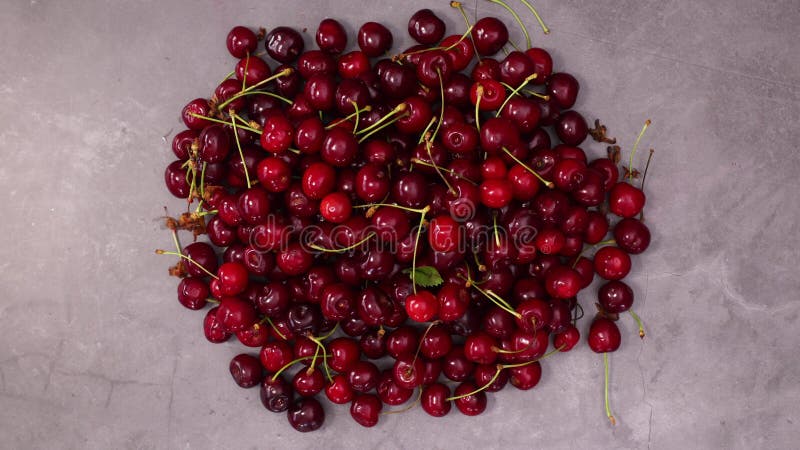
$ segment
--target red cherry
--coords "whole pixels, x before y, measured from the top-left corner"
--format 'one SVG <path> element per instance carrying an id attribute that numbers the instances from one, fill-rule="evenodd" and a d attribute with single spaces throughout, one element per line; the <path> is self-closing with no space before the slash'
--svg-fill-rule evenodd
<path id="1" fill-rule="evenodd" d="M 646 197 L 642 191 L 626 182 L 621 182 L 614 185 L 609 195 L 609 210 L 613 213 L 621 217 L 627 218 L 631 218 L 640 213 L 645 205 Z"/>
<path id="2" fill-rule="evenodd" d="M 631 260 L 629 255 L 618 247 L 608 246 L 602 248 L 596 252 L 594 259 L 595 272 L 603 278 L 609 280 L 619 280 L 623 278 L 630 272 L 631 266 Z"/>
<path id="3" fill-rule="evenodd" d="M 405 304 L 406 311 L 410 319 L 421 323 L 431 321 L 438 314 L 439 306 L 439 301 L 430 291 L 420 290 L 416 294 L 412 294 L 406 297 Z"/>
<path id="4" fill-rule="evenodd" d="M 589 331 L 588 340 L 589 346 L 595 353 L 606 353 L 616 351 L 619 347 L 621 343 L 621 334 L 615 322 L 603 317 L 596 317 L 592 323 Z"/>

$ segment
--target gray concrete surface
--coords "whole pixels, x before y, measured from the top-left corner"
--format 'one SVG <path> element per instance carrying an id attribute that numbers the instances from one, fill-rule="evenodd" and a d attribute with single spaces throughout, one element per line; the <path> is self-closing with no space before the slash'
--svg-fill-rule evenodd
<path id="1" fill-rule="evenodd" d="M 628 149 L 645 118 L 654 120 L 643 145 L 658 148 L 648 183 L 648 220 L 655 236 L 651 251 L 636 259 L 632 281 L 649 336 L 641 343 L 630 320 L 621 321 L 625 342 L 612 359 L 612 402 L 620 425 L 609 427 L 602 409 L 602 360 L 585 348 L 547 360 L 541 385 L 522 395 L 511 388 L 492 396 L 486 413 L 471 419 L 456 413 L 435 421 L 419 410 L 384 418 L 375 429 L 361 429 L 343 408 L 329 408 L 325 429 L 305 436 L 291 430 L 283 416 L 266 413 L 257 400 L 257 390 L 242 391 L 229 380 L 226 364 L 239 349 L 236 344 L 210 345 L 201 334 L 202 314 L 185 311 L 174 299 L 175 280 L 164 275 L 170 261 L 153 255 L 154 247 L 170 247 L 170 238 L 159 222 L 163 206 L 181 207 L 162 187 L 163 169 L 170 159 L 167 140 L 180 129 L 177 112 L 188 99 L 207 94 L 233 64 L 222 43 L 231 25 L 315 27 L 327 15 L 342 19 L 351 31 L 366 19 L 386 22 L 405 41 L 405 19 L 419 7 L 432 7 L 446 15 L 451 30 L 462 23 L 445 1 L 378 2 L 310 1 L 296 7 L 281 1 L 105 1 L 7 0 L 0 4 L 0 191 L 4 211 L 0 251 L 0 448 L 383 448 L 791 448 L 800 436 L 799 294 L 800 157 L 797 148 L 800 113 L 800 54 L 796 41 L 800 20 L 798 1 L 536 0 L 553 33 L 544 37 L 525 13 L 536 43 L 552 50 L 557 66 L 577 75 L 583 86 L 577 108 L 591 118 L 600 117 Z M 497 6 L 481 1 L 480 12 L 504 14 Z M 599 155 L 603 148 L 593 144 L 588 151 Z"/>

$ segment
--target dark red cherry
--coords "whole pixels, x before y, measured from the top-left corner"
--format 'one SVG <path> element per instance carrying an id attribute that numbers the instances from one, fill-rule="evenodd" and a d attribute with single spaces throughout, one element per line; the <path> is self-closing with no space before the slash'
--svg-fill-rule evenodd
<path id="1" fill-rule="evenodd" d="M 271 70 L 268 64 L 260 58 L 256 56 L 246 56 L 238 62 L 234 69 L 236 77 L 239 81 L 244 81 L 245 85 L 250 86 L 254 85 L 268 78 L 271 74 Z"/>
<path id="2" fill-rule="evenodd" d="M 272 58 L 281 63 L 287 64 L 295 61 L 304 49 L 304 43 L 302 35 L 294 29 L 284 26 L 280 26 L 271 30 L 265 38 L 265 47 L 267 52 Z"/>
<path id="3" fill-rule="evenodd" d="M 357 35 L 357 42 L 359 47 L 367 56 L 376 57 L 386 53 L 392 47 L 393 39 L 391 32 L 382 24 L 374 22 L 367 22 L 359 28 Z"/>
<path id="4" fill-rule="evenodd" d="M 351 404 L 350 411 L 351 417 L 359 424 L 365 427 L 372 427 L 376 425 L 380 417 L 380 413 L 382 408 L 382 403 L 378 396 L 371 394 L 361 394 L 356 396 L 356 397 Z"/>
<path id="5" fill-rule="evenodd" d="M 376 387 L 379 380 L 380 374 L 379 370 L 373 363 L 366 361 L 357 361 L 347 374 L 349 383 L 355 391 L 365 393 L 370 391 Z"/>
<path id="6" fill-rule="evenodd" d="M 621 182 L 614 185 L 609 194 L 609 210 L 613 213 L 621 217 L 627 218 L 631 218 L 640 213 L 645 205 L 646 197 L 644 193 L 640 189 L 633 186 L 627 182 Z"/>
<path id="7" fill-rule="evenodd" d="M 429 9 L 421 9 L 412 15 L 408 23 L 408 33 L 412 38 L 421 44 L 431 45 L 440 41 L 444 35 L 446 30 L 446 24 L 436 14 Z"/>
<path id="8" fill-rule="evenodd" d="M 574 105 L 579 91 L 580 86 L 577 80 L 570 74 L 563 72 L 552 74 L 547 84 L 548 92 L 551 99 L 562 109 L 569 109 Z"/>
<path id="9" fill-rule="evenodd" d="M 649 247 L 651 236 L 649 229 L 643 222 L 634 218 L 624 218 L 615 225 L 613 232 L 614 239 L 619 247 L 630 254 L 639 254 L 643 252 Z"/>
<path id="10" fill-rule="evenodd" d="M 324 422 L 325 416 L 324 411 L 320 403 L 314 398 L 309 397 L 305 398 L 301 398 L 292 403 L 287 412 L 287 416 L 290 424 L 295 430 L 302 432 L 308 432 L 316 430 L 320 428 Z"/>
<path id="11" fill-rule="evenodd" d="M 303 79 L 308 80 L 315 74 L 321 74 L 335 76 L 337 67 L 335 59 L 330 55 L 319 50 L 309 50 L 299 56 L 297 63 L 297 70 Z"/>
<path id="12" fill-rule="evenodd" d="M 468 416 L 473 416 L 481 414 L 486 409 L 487 403 L 487 397 L 485 391 L 481 391 L 477 393 L 463 397 L 457 398 L 454 402 L 459 411 Z M 458 385 L 454 391 L 454 397 L 462 396 L 473 392 L 479 388 L 472 382 L 467 381 Z"/>
<path id="13" fill-rule="evenodd" d="M 580 145 L 586 138 L 588 134 L 588 126 L 582 115 L 574 110 L 570 110 L 562 113 L 556 123 L 555 126 L 556 133 L 561 141 L 566 144 L 572 146 Z"/>
<path id="14" fill-rule="evenodd" d="M 589 346 L 595 353 L 606 353 L 616 351 L 619 347 L 621 343 L 621 334 L 615 322 L 609 319 L 602 317 L 596 317 L 592 323 L 589 331 L 588 340 Z"/>
<path id="15" fill-rule="evenodd" d="M 214 123 L 200 116 L 209 117 L 211 114 L 211 108 L 207 99 L 198 98 L 189 102 L 182 110 L 181 116 L 183 121 L 187 128 L 194 130 L 200 130 Z"/>
<path id="16" fill-rule="evenodd" d="M 477 50 L 480 55 L 489 56 L 498 52 L 508 41 L 509 35 L 508 30 L 504 23 L 495 17 L 484 17 L 476 22 L 471 32 L 471 36 Z"/>
<path id="17" fill-rule="evenodd" d="M 546 50 L 539 48 L 530 48 L 525 51 L 526 56 L 533 62 L 534 68 L 534 72 L 538 77 L 531 81 L 534 84 L 543 84 L 548 81 L 553 69 L 553 63 L 552 58 Z"/>
<path id="18" fill-rule="evenodd" d="M 452 402 L 448 399 L 450 395 L 450 390 L 446 385 L 439 383 L 434 383 L 424 387 L 421 394 L 421 406 L 425 412 L 434 417 L 442 417 L 448 414 L 452 406 Z"/>
<path id="19" fill-rule="evenodd" d="M 610 313 L 621 313 L 627 311 L 631 308 L 634 298 L 633 291 L 628 285 L 621 281 L 611 281 L 601 286 L 598 292 L 598 299 L 600 304 L 604 310 Z"/>
<path id="20" fill-rule="evenodd" d="M 443 48 L 449 48 L 446 52 L 454 71 L 461 71 L 468 67 L 474 57 L 475 50 L 470 39 L 462 39 L 461 35 L 452 35 L 443 39 L 439 46 Z"/>
<path id="21" fill-rule="evenodd" d="M 595 253 L 594 261 L 595 271 L 603 278 L 609 280 L 619 280 L 623 278 L 630 272 L 631 266 L 631 260 L 629 255 L 624 251 L 617 247 L 608 246 L 602 248 Z"/>
<path id="22" fill-rule="evenodd" d="M 352 133 L 337 127 L 329 130 L 324 140 L 320 154 L 323 160 L 336 167 L 345 167 L 355 160 L 359 150 L 358 141 Z"/>
<path id="23" fill-rule="evenodd" d="M 579 330 L 573 325 L 569 323 L 564 330 L 556 334 L 554 338 L 554 347 L 558 349 L 562 352 L 570 351 L 579 342 L 580 336 Z"/>
<path id="24" fill-rule="evenodd" d="M 528 390 L 536 386 L 541 378 L 541 364 L 537 361 L 530 364 L 518 367 L 511 368 L 509 369 L 510 373 L 509 382 L 515 387 L 521 390 Z"/>
<path id="25" fill-rule="evenodd" d="M 184 255 L 192 259 L 194 263 L 186 261 L 183 262 L 185 268 L 188 275 L 192 277 L 198 277 L 202 278 L 208 276 L 207 271 L 211 273 L 217 272 L 218 264 L 218 259 L 213 247 L 204 242 L 195 242 L 186 246 L 183 250 Z"/>
<path id="26" fill-rule="evenodd" d="M 336 19 L 326 18 L 320 22 L 315 36 L 318 47 L 323 51 L 333 54 L 338 54 L 344 51 L 347 45 L 347 35 L 343 26 Z"/>
<path id="27" fill-rule="evenodd" d="M 251 29 L 241 26 L 234 26 L 228 34 L 226 40 L 226 46 L 231 55 L 237 58 L 242 58 L 249 54 L 253 53 L 257 49 L 258 40 L 257 36 Z"/>
<path id="28" fill-rule="evenodd" d="M 513 51 L 506 56 L 500 63 L 500 80 L 513 87 L 517 87 L 521 85 L 528 76 L 534 74 L 536 67 L 533 62 L 526 54 L 519 51 Z"/>
<path id="29" fill-rule="evenodd" d="M 260 392 L 260 398 L 263 405 L 266 409 L 272 412 L 282 412 L 288 409 L 292 400 L 293 394 L 291 384 L 285 380 L 282 376 L 275 378 L 268 376 L 262 380 Z"/>
<path id="30" fill-rule="evenodd" d="M 178 198 L 188 198 L 190 194 L 191 190 L 189 182 L 187 180 L 187 170 L 184 166 L 184 161 L 180 160 L 176 160 L 166 167 L 164 176 L 166 187 L 172 195 Z"/>
<path id="31" fill-rule="evenodd" d="M 209 310 L 204 319 L 203 326 L 204 335 L 209 342 L 216 343 L 226 342 L 232 335 L 223 325 L 217 317 L 217 313 L 220 307 L 214 307 Z"/>

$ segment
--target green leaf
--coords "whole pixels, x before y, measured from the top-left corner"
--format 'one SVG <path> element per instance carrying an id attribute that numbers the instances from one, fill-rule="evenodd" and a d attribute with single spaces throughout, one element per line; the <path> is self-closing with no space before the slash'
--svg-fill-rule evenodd
<path id="1" fill-rule="evenodd" d="M 412 278 L 418 286 L 426 288 L 435 287 L 441 285 L 443 282 L 443 278 L 435 268 L 430 266 L 419 266 L 414 269 L 414 275 Z M 410 268 L 403 270 L 403 273 L 411 275 L 412 269 Z"/>

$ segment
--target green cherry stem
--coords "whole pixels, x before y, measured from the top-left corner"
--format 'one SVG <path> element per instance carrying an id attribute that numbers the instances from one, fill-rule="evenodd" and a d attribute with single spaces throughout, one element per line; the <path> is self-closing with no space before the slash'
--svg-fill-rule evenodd
<path id="1" fill-rule="evenodd" d="M 432 117 L 428 124 L 421 134 L 417 144 L 421 144 L 430 136 L 429 131 L 433 124 L 439 119 L 435 117 Z"/>
<path id="2" fill-rule="evenodd" d="M 503 368 L 513 368 L 526 366 L 542 360 L 547 358 L 557 353 L 560 353 L 566 344 L 565 344 L 545 354 L 538 358 L 522 363 L 513 364 L 509 364 L 503 365 Z"/>
<path id="3" fill-rule="evenodd" d="M 315 244 L 308 244 L 309 247 L 321 252 L 328 253 L 343 253 L 356 248 L 368 241 L 377 234 L 374 232 L 370 232 L 366 237 L 352 245 L 343 248 L 335 249 L 329 249 L 319 246 Z"/>
<path id="4" fill-rule="evenodd" d="M 223 110 L 228 104 L 261 86 L 278 78 L 289 75 L 293 72 L 294 69 L 288 67 L 259 82 L 249 87 L 245 86 L 246 77 L 244 77 L 242 91 L 233 96 L 222 103 L 218 107 L 218 109 Z M 246 66 L 249 64 L 249 55 L 246 62 Z M 245 74 L 247 70 L 245 66 Z"/>
<path id="5" fill-rule="evenodd" d="M 603 353 L 604 369 L 604 399 L 606 414 L 610 421 L 612 426 L 616 425 L 616 421 L 612 413 L 610 408 L 608 391 L 609 381 L 609 371 L 608 352 Z"/>
<path id="6" fill-rule="evenodd" d="M 189 115 L 193 117 L 203 119 L 208 121 L 225 125 L 229 125 L 230 122 L 214 118 L 215 117 L 210 117 L 190 112 Z M 241 125 L 238 127 L 247 130 L 260 135 L 263 133 L 262 131 L 248 126 L 243 126 Z"/>
<path id="7" fill-rule="evenodd" d="M 629 309 L 628 311 L 635 321 L 637 323 L 638 327 L 639 337 L 644 340 L 645 334 L 644 328 L 640 317 L 631 309 Z"/>
<path id="8" fill-rule="evenodd" d="M 240 158 L 242 163 L 242 167 L 244 172 L 248 189 L 252 188 L 251 187 L 251 183 L 247 167 L 238 135 L 236 121 L 237 115 L 232 110 L 230 114 L 231 118 L 231 125 L 233 129 L 233 133 Z"/>
<path id="9" fill-rule="evenodd" d="M 529 95 L 537 97 L 545 101 L 549 101 L 551 96 L 543 94 L 528 89 L 524 89 L 523 92 Z M 506 85 L 508 88 L 512 88 L 510 86 Z M 504 83 L 500 82 L 502 83 L 500 84 L 506 84 Z"/>
<path id="10" fill-rule="evenodd" d="M 273 330 L 279 337 L 285 341 L 287 338 L 284 334 L 279 331 L 281 330 L 279 330 L 268 316 L 265 316 L 265 321 L 270 325 Z"/>
<path id="11" fill-rule="evenodd" d="M 505 147 L 503 147 L 503 151 L 508 155 L 516 162 L 526 169 L 538 179 L 546 186 L 551 189 L 554 187 L 554 183 L 546 180 L 534 170 L 520 160 L 510 151 Z"/>
<path id="12" fill-rule="evenodd" d="M 407 103 L 400 103 L 393 109 L 388 113 L 371 125 L 359 131 L 358 134 L 368 133 L 380 125 L 387 120 L 391 118 L 395 115 L 406 111 L 407 107 Z"/>
<path id="13" fill-rule="evenodd" d="M 526 41 L 527 49 L 532 47 L 531 40 L 527 29 L 524 24 L 522 20 L 519 16 L 511 7 L 501 0 L 486 0 L 492 3 L 497 4 L 501 6 L 507 10 L 514 18 L 518 24 L 521 28 L 525 37 Z"/>
<path id="14" fill-rule="evenodd" d="M 651 123 L 651 119 L 647 119 L 644 124 L 641 130 L 634 143 L 629 159 L 629 167 L 628 176 L 629 182 L 633 177 L 633 159 L 640 141 L 646 130 Z"/>
<path id="15" fill-rule="evenodd" d="M 161 255 L 173 255 L 185 259 L 198 267 L 214 279 L 219 279 L 216 275 L 207 270 L 206 268 L 195 261 L 190 257 L 183 254 L 179 252 L 175 252 L 167 251 L 160 249 L 156 249 L 154 253 Z"/>
<path id="16" fill-rule="evenodd" d="M 304 356 L 291 361 L 279 369 L 276 373 L 272 375 L 272 381 L 275 381 L 280 374 L 293 365 L 299 362 L 314 358 L 311 356 Z"/>
<path id="17" fill-rule="evenodd" d="M 430 208 L 429 204 L 422 209 L 421 214 L 420 221 L 417 230 L 415 241 L 413 254 L 412 259 L 411 278 L 412 284 L 412 288 L 415 295 L 417 293 L 416 286 L 416 262 L 419 245 L 420 236 L 425 222 L 425 217 Z"/>
<path id="18" fill-rule="evenodd" d="M 236 73 L 234 72 L 236 71 L 230 71 L 218 84 L 218 85 L 227 80 Z"/>
<path id="19" fill-rule="evenodd" d="M 524 87 L 531 81 L 537 78 L 539 74 L 533 73 L 524 79 L 522 83 L 517 87 L 511 90 L 511 91 L 503 103 L 498 109 L 494 117 L 499 117 L 500 114 L 512 97 L 519 94 L 519 91 Z"/>
<path id="20" fill-rule="evenodd" d="M 325 125 L 325 130 L 329 130 L 350 119 L 354 117 L 356 118 L 356 124 L 354 128 L 354 135 L 359 121 L 359 117 L 360 113 L 372 111 L 372 106 L 368 105 L 363 108 L 359 109 L 354 101 L 351 101 L 355 108 L 355 112 L 354 112 L 347 116 L 332 122 L 326 126 Z"/>
<path id="21" fill-rule="evenodd" d="M 474 287 L 480 293 L 499 307 L 515 317 L 521 320 L 522 315 L 516 311 L 504 300 L 495 294 L 490 290 L 484 290 L 477 285 L 471 278 L 465 278 L 462 276 L 459 277 L 465 281 L 468 287 Z"/>
<path id="22" fill-rule="evenodd" d="M 480 128 L 479 109 L 482 97 L 484 93 L 484 89 L 482 85 L 478 84 L 476 91 L 476 95 L 475 112 L 474 110 L 475 116 L 475 126 L 480 133 Z"/>
<path id="23" fill-rule="evenodd" d="M 526 0 L 520 0 L 524 5 L 528 7 L 535 17 L 540 25 L 542 29 L 544 34 L 549 34 L 550 30 L 545 24 L 536 9 Z"/>
<path id="24" fill-rule="evenodd" d="M 452 401 L 471 396 L 479 393 L 485 390 L 494 383 L 497 378 L 498 378 L 504 367 L 500 364 L 496 366 L 497 370 L 491 379 L 484 385 L 468 393 L 456 396 L 452 396 L 445 399 L 445 401 Z"/>

